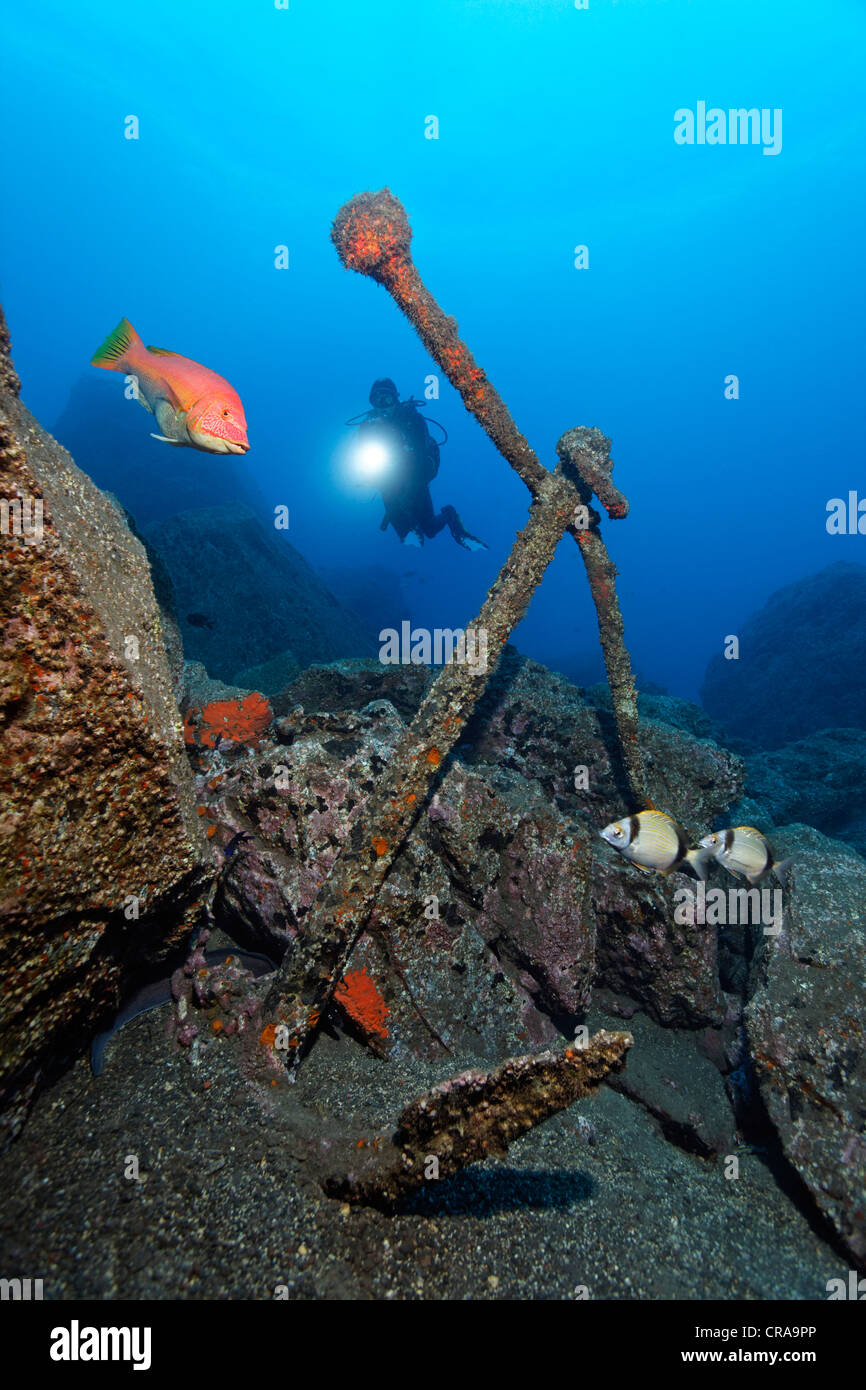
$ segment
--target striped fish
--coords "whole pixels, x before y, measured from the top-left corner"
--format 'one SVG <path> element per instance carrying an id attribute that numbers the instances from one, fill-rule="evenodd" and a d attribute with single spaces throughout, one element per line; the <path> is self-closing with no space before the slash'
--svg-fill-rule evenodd
<path id="1" fill-rule="evenodd" d="M 638 868 L 645 872 L 655 871 L 665 876 L 688 865 L 698 879 L 706 879 L 705 860 L 709 857 L 705 849 L 689 849 L 683 828 L 669 816 L 652 808 L 610 824 L 600 832 L 603 839 L 619 851 Z"/>
<path id="2" fill-rule="evenodd" d="M 750 885 L 755 885 L 774 872 L 784 888 L 787 884 L 787 871 L 792 861 L 790 857 L 778 863 L 774 858 L 772 848 L 761 832 L 751 826 L 740 826 L 708 834 L 699 843 L 706 854 L 721 863 L 734 877 L 747 879 Z"/>

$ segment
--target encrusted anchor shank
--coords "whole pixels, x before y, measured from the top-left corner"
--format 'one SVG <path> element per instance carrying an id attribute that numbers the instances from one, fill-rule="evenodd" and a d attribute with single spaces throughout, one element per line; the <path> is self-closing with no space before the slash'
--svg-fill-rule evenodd
<path id="1" fill-rule="evenodd" d="M 347 964 L 350 955 L 373 910 L 382 880 L 429 796 L 444 759 L 457 742 L 498 661 L 511 632 L 525 614 L 531 598 L 574 514 L 574 490 L 567 480 L 545 471 L 538 497 L 471 629 L 487 635 L 484 663 L 454 662 L 444 665 L 381 776 L 274 979 L 264 1007 L 265 1019 L 288 1026 L 290 1059 L 300 1059 Z"/>
<path id="2" fill-rule="evenodd" d="M 567 431 L 555 445 L 560 461 L 556 470 L 574 483 L 589 516 L 589 525 L 572 529 L 583 558 L 597 614 L 600 637 L 624 767 L 635 812 L 648 804 L 643 761 L 640 746 L 637 696 L 615 584 L 617 572 L 599 529 L 599 517 L 591 505 L 592 496 L 598 497 L 611 519 L 621 519 L 628 514 L 628 501 L 612 482 L 611 442 L 596 428 L 579 427 Z"/>
<path id="3" fill-rule="evenodd" d="M 508 409 L 459 336 L 456 320 L 446 315 L 421 280 L 410 254 L 411 228 L 403 204 L 387 188 L 375 193 L 361 193 L 342 206 L 332 226 L 331 236 L 343 265 L 370 277 L 385 286 L 415 328 L 428 351 L 460 394 L 466 407 L 534 495 L 548 473 L 514 423 Z"/>
<path id="4" fill-rule="evenodd" d="M 387 1209 L 433 1178 L 444 1180 L 468 1165 L 493 1155 L 504 1155 L 515 1139 L 596 1089 L 609 1074 L 622 1069 L 633 1039 L 630 1033 L 601 1031 L 595 1034 L 584 1047 L 510 1058 L 490 1072 L 470 1071 L 442 1082 L 404 1108 L 391 1135 L 378 1136 L 374 1144 L 348 1141 L 343 1153 L 330 1155 L 329 1170 L 320 1181 L 327 1195 Z"/>

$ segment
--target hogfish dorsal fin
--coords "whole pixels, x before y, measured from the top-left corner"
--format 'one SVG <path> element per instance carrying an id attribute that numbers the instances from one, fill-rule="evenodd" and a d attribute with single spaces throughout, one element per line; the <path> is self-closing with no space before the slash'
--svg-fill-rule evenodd
<path id="1" fill-rule="evenodd" d="M 147 345 L 147 351 L 156 355 L 169 356 L 181 356 L 175 350 L 171 350 L 158 347 L 151 345 Z"/>

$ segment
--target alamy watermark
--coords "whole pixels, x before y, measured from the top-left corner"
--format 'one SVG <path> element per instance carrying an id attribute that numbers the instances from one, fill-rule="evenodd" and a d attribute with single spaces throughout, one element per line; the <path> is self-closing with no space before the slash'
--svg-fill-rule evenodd
<path id="1" fill-rule="evenodd" d="M 683 887 L 674 893 L 674 921 L 680 925 L 728 926 L 733 925 L 762 925 L 765 935 L 779 936 L 783 924 L 782 890 L 766 888 L 708 888 L 703 881 L 692 887 Z"/>
<path id="2" fill-rule="evenodd" d="M 680 145 L 761 145 L 763 155 L 778 155 L 782 149 L 782 109 L 756 108 L 707 108 L 706 102 L 702 100 L 696 103 L 696 110 L 680 107 L 674 114 L 674 141 Z"/>
<path id="3" fill-rule="evenodd" d="M 464 664 L 474 671 L 487 671 L 487 630 L 482 628 L 456 629 L 433 629 L 413 628 L 408 620 L 403 620 L 399 634 L 395 628 L 382 629 L 379 634 L 380 647 L 379 659 L 382 664 L 415 664 L 422 665 Z"/>
<path id="4" fill-rule="evenodd" d="M 43 1278 L 34 1279 L 15 1277 L 13 1278 L 0 1278 L 0 1301 L 26 1301 L 43 1299 Z"/>
<path id="5" fill-rule="evenodd" d="M 77 1319 L 73 1319 L 69 1326 L 56 1326 L 51 1332 L 50 1358 L 54 1361 L 118 1361 L 131 1362 L 133 1370 L 148 1370 L 151 1365 L 151 1328 L 135 1326 L 81 1326 Z"/>
<path id="6" fill-rule="evenodd" d="M 40 543 L 43 538 L 43 517 L 44 503 L 42 498 L 33 498 L 28 496 L 23 498 L 0 498 L 0 534 L 12 535 L 22 539 L 27 543 Z"/>
<path id="7" fill-rule="evenodd" d="M 832 535 L 866 535 L 866 497 L 861 499 L 856 490 L 849 490 L 847 498 L 831 498 L 826 504 L 826 532 Z"/>

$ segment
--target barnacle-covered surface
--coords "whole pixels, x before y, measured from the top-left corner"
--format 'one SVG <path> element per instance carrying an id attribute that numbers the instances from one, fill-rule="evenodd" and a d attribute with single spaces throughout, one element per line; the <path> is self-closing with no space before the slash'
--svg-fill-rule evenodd
<path id="1" fill-rule="evenodd" d="M 208 880 L 193 791 L 147 558 L 112 501 L 92 484 L 7 387 L 0 392 L 0 491 L 6 500 L 42 505 L 42 537 L 3 529 L 0 571 L 0 716 L 3 722 L 0 767 L 0 959 L 4 984 L 0 1014 L 2 1091 L 12 1107 L 5 1109 L 5 1130 L 18 1128 L 44 1068 L 75 1051 L 118 999 L 129 969 L 163 959 L 186 938 Z"/>
<path id="2" fill-rule="evenodd" d="M 494 1154 L 505 1155 L 513 1142 L 540 1123 L 594 1091 L 606 1077 L 621 1068 L 632 1039 L 628 1033 L 599 1031 L 579 1049 L 574 1047 L 511 1058 L 488 1072 L 468 1071 L 446 1080 L 402 1109 L 393 1132 L 380 1143 L 352 1154 L 345 1144 L 343 1155 L 333 1154 L 331 1171 L 323 1178 L 323 1188 L 329 1195 L 388 1208 L 429 1181 L 449 1179 L 466 1166 Z"/>

